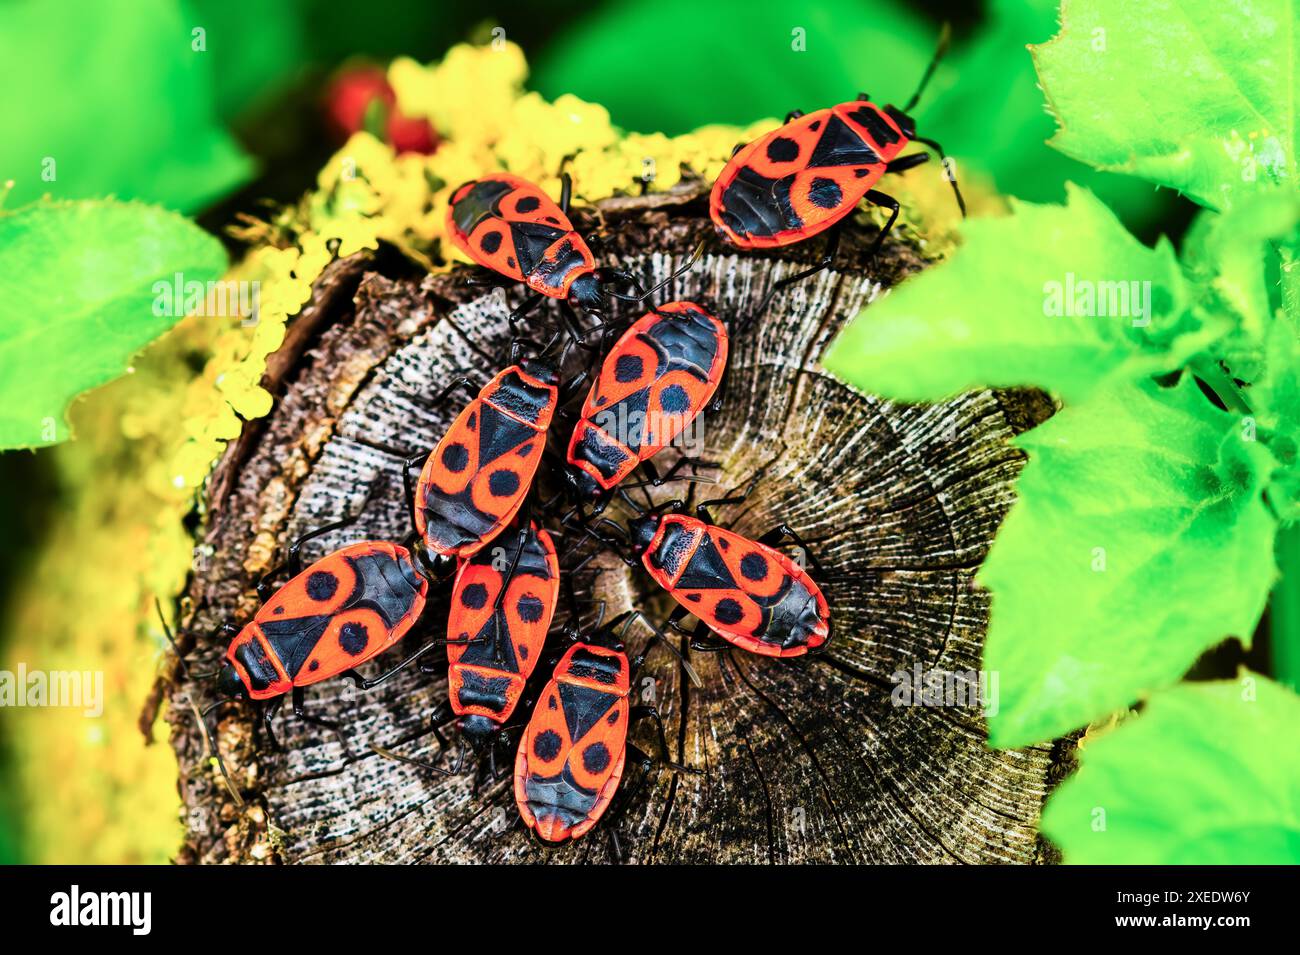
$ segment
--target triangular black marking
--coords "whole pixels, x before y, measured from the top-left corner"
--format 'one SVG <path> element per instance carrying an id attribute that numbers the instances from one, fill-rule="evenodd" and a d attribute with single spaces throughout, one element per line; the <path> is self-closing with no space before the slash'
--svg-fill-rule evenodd
<path id="1" fill-rule="evenodd" d="M 715 545 L 711 536 L 706 532 L 701 537 L 699 543 L 678 580 L 676 585 L 677 589 L 699 590 L 716 589 L 737 589 L 737 585 L 733 576 Z"/>
<path id="2" fill-rule="evenodd" d="M 313 615 L 306 617 L 273 620 L 260 624 L 263 633 L 272 650 L 280 661 L 290 679 L 294 678 L 319 642 L 332 619 L 332 615 Z"/>
<path id="3" fill-rule="evenodd" d="M 578 686 L 568 683 L 559 683 L 559 693 L 571 741 L 576 745 L 586 734 L 614 705 L 619 698 L 617 694 L 610 693 L 583 686 Z"/>
<path id="4" fill-rule="evenodd" d="M 880 156 L 850 126 L 833 113 L 808 163 L 808 168 L 867 165 L 881 163 Z"/>
<path id="5" fill-rule="evenodd" d="M 535 270 L 549 247 L 557 240 L 566 234 L 563 230 L 536 223 L 526 222 L 510 222 L 511 233 L 521 270 L 526 276 Z"/>
<path id="6" fill-rule="evenodd" d="M 503 414 L 491 405 L 483 404 L 481 429 L 479 437 L 479 456 L 476 470 L 481 470 L 529 439 L 537 437 L 537 431 L 528 428 L 512 417 Z"/>

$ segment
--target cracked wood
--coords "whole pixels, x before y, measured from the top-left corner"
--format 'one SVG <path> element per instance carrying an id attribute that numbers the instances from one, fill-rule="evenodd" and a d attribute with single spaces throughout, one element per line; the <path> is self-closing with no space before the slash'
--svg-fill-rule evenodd
<path id="1" fill-rule="evenodd" d="M 780 662 L 735 651 L 691 654 L 704 686 L 684 682 L 672 655 L 653 651 L 635 693 L 663 712 L 672 759 L 703 770 L 698 776 L 654 769 L 616 822 L 625 856 L 639 862 L 1035 862 L 1051 858 L 1035 834 L 1040 806 L 1068 759 L 1069 746 L 991 752 L 978 709 L 892 705 L 892 674 L 920 666 L 960 672 L 978 668 L 989 600 L 974 584 L 975 573 L 1010 502 L 1022 458 L 1006 441 L 1051 411 L 1035 393 L 972 393 L 935 406 L 901 406 L 855 392 L 823 372 L 816 361 L 837 329 L 885 288 L 926 264 L 914 246 L 892 239 L 870 267 L 862 260 L 870 228 L 847 242 L 842 271 L 827 271 L 779 295 L 761 322 L 734 336 L 722 410 L 703 421 L 704 457 L 721 465 L 717 486 L 678 484 L 650 490 L 654 498 L 720 496 L 762 476 L 748 501 L 716 512 L 719 521 L 751 537 L 788 522 L 808 541 L 825 567 L 836 636 L 827 655 Z M 359 526 L 309 543 L 309 560 L 362 536 L 400 540 L 409 532 L 400 476 L 400 453 L 432 447 L 463 401 L 455 395 L 435 409 L 426 400 L 462 373 L 480 384 L 506 363 L 509 336 L 503 292 L 466 288 L 453 276 L 419 276 L 387 253 L 335 262 L 271 368 L 276 408 L 230 448 L 210 483 L 209 518 L 187 597 L 183 643 L 194 670 L 208 669 L 225 648 L 206 635 L 225 620 L 243 624 L 257 607 L 252 586 L 294 536 L 355 511 L 373 485 L 377 491 Z M 433 753 L 427 718 L 445 695 L 445 679 L 411 670 L 365 694 L 338 680 L 308 688 L 310 712 L 345 725 L 353 760 L 331 734 L 284 715 L 276 724 L 286 752 L 269 751 L 246 703 L 220 709 L 219 745 L 247 803 L 237 808 L 204 758 L 204 743 L 187 706 L 168 707 L 189 829 L 180 862 L 604 862 L 613 858 L 604 823 L 577 845 L 550 852 L 532 843 L 518 823 L 508 778 L 473 791 L 473 773 L 445 779 L 373 754 L 369 742 L 417 757 Z M 647 286 L 666 276 L 710 230 L 698 195 L 604 203 L 598 222 L 611 232 L 602 252 L 638 270 Z M 800 268 L 799 261 L 729 253 L 712 240 L 706 256 L 659 299 L 692 299 L 732 323 L 755 307 L 770 281 Z M 662 620 L 672 604 L 641 571 L 603 554 L 574 579 L 581 598 L 606 601 L 610 615 L 635 606 Z M 372 670 L 443 629 L 447 607 L 439 594 L 406 642 Z M 210 697 L 211 688 L 185 685 L 174 667 L 158 691 L 173 703 Z M 648 753 L 658 749 L 650 725 L 632 735 Z M 569 568 L 579 560 L 571 537 L 559 541 Z M 596 232 L 597 216 L 578 212 L 578 228 Z M 640 772 L 629 766 L 624 789 L 632 793 Z M 562 453 L 567 432 L 551 437 Z"/>

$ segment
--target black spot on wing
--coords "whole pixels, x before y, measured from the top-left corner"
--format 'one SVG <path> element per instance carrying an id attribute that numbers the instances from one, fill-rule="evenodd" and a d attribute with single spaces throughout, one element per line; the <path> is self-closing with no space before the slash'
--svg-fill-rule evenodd
<path id="1" fill-rule="evenodd" d="M 660 401 L 663 411 L 669 415 L 684 415 L 690 408 L 690 398 L 686 390 L 679 385 L 672 384 L 662 390 L 660 394 Z"/>
<path id="2" fill-rule="evenodd" d="M 724 598 L 715 605 L 714 614 L 719 622 L 728 626 L 734 625 L 743 619 L 743 608 L 734 598 Z"/>
<path id="3" fill-rule="evenodd" d="M 545 608 L 544 602 L 537 596 L 530 594 L 523 594 L 517 601 L 516 610 L 521 620 L 526 623 L 536 623 L 542 619 Z"/>
<path id="4" fill-rule="evenodd" d="M 520 479 L 517 473 L 512 470 L 502 469 L 491 472 L 488 483 L 490 493 L 496 497 L 508 497 L 515 494 L 519 490 L 520 484 Z"/>
<path id="5" fill-rule="evenodd" d="M 367 628 L 361 623 L 353 621 L 347 623 L 340 629 L 338 639 L 340 648 L 347 654 L 354 657 L 358 656 L 364 652 L 369 642 L 369 634 Z"/>
<path id="6" fill-rule="evenodd" d="M 615 362 L 614 374 L 615 380 L 621 383 L 629 383 L 637 381 L 642 375 L 644 371 L 644 362 L 640 356 L 633 354 L 623 354 L 618 356 Z"/>
<path id="7" fill-rule="evenodd" d="M 441 457 L 441 462 L 446 469 L 453 473 L 460 473 L 466 468 L 469 462 L 469 452 L 465 445 L 458 442 L 452 442 L 444 447 Z"/>
<path id="8" fill-rule="evenodd" d="M 799 145 L 794 139 L 783 136 L 775 136 L 769 143 L 766 150 L 767 158 L 773 162 L 790 162 L 798 158 L 799 152 Z"/>
<path id="9" fill-rule="evenodd" d="M 762 581 L 768 574 L 768 562 L 764 555 L 756 551 L 745 555 L 740 562 L 740 568 L 742 576 L 751 581 Z"/>
<path id="10" fill-rule="evenodd" d="M 306 585 L 307 594 L 312 600 L 320 602 L 326 601 L 333 597 L 339 587 L 339 580 L 334 574 L 327 571 L 314 571 L 308 578 Z"/>
<path id="11" fill-rule="evenodd" d="M 558 756 L 563 744 L 562 738 L 554 730 L 547 729 L 540 733 L 534 738 L 533 751 L 538 758 L 544 762 L 550 762 Z"/>
<path id="12" fill-rule="evenodd" d="M 809 192 L 809 199 L 817 207 L 830 210 L 839 207 L 843 199 L 843 192 L 839 185 L 832 179 L 820 177 L 814 180 Z"/>
<path id="13" fill-rule="evenodd" d="M 595 775 L 603 772 L 611 764 L 611 754 L 603 742 L 597 741 L 584 748 L 582 755 L 583 768 L 589 773 Z"/>
<path id="14" fill-rule="evenodd" d="M 484 583 L 477 582 L 467 585 L 461 592 L 461 603 L 471 609 L 481 609 L 487 603 L 488 592 Z"/>

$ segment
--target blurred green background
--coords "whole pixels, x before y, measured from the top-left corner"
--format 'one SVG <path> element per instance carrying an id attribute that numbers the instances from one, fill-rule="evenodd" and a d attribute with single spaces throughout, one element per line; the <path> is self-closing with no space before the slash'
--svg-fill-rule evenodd
<path id="1" fill-rule="evenodd" d="M 112 195 L 155 202 L 196 217 L 238 256 L 239 244 L 223 232 L 237 214 L 300 198 L 335 147 L 321 107 L 329 79 L 343 64 L 361 60 L 383 63 L 399 54 L 434 61 L 454 42 L 489 39 L 497 26 L 526 51 L 532 72 L 528 85 L 550 99 L 567 92 L 605 105 L 623 129 L 677 134 L 711 122 L 740 124 L 797 109 L 811 110 L 869 92 L 876 101 L 903 103 L 915 88 L 945 20 L 953 25 L 953 46 L 916 114 L 922 132 L 941 141 L 957 161 L 959 176 L 979 179 L 1005 193 L 1039 201 L 1062 199 L 1067 178 L 1091 185 L 1147 242 L 1162 232 L 1179 235 L 1190 217 L 1191 206 L 1134 179 L 1096 173 L 1045 146 L 1053 130 L 1024 45 L 1047 40 L 1056 30 L 1056 0 L 827 0 L 817 3 L 765 0 L 719 5 L 683 0 L 624 0 L 566 5 L 506 2 L 485 5 L 393 0 L 348 4 L 319 0 L 0 0 L 0 53 L 10 78 L 0 138 L 0 183 L 12 180 L 5 210 L 43 197 L 76 198 Z M 67 500 L 47 451 L 0 453 L 0 541 L 0 621 L 5 620 L 49 519 Z M 0 718 L 0 861 L 20 861 L 31 856 L 31 834 L 24 829 L 4 721 Z M 58 163 L 54 181 L 40 175 L 51 158 Z"/>

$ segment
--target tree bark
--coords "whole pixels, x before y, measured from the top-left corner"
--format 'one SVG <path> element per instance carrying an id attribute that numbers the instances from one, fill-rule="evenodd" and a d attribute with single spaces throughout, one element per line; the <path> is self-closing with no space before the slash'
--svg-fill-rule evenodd
<path id="1" fill-rule="evenodd" d="M 695 776 L 656 768 L 622 814 L 572 846 L 548 853 L 519 826 L 508 775 L 473 792 L 474 772 L 446 779 L 372 753 L 369 742 L 425 758 L 437 748 L 426 731 L 430 714 L 445 696 L 445 680 L 410 671 L 367 693 L 337 679 L 308 689 L 309 712 L 344 725 L 353 761 L 333 735 L 285 715 L 276 722 L 285 752 L 271 751 L 248 704 L 222 706 L 218 743 L 245 804 L 238 808 L 208 761 L 190 702 L 207 703 L 213 692 L 173 669 L 162 682 L 190 828 L 180 862 L 397 862 L 607 861 L 614 857 L 603 830 L 615 825 L 626 858 L 643 862 L 1050 862 L 1036 829 L 1041 803 L 1069 762 L 1070 745 L 992 752 L 978 708 L 894 705 L 892 674 L 919 666 L 957 672 L 978 669 L 989 601 L 973 579 L 1007 507 L 1023 457 L 1007 441 L 1052 411 L 1038 392 L 972 393 L 934 406 L 902 406 L 855 392 L 820 369 L 817 359 L 842 325 L 889 286 L 927 263 L 917 246 L 892 238 L 874 264 L 864 259 L 874 228 L 854 228 L 836 267 L 782 293 L 756 325 L 734 336 L 722 410 L 704 420 L 705 458 L 720 464 L 717 486 L 676 484 L 653 490 L 654 497 L 718 496 L 760 479 L 746 503 L 717 511 L 719 521 L 753 537 L 784 521 L 798 530 L 823 564 L 836 635 L 829 652 L 814 659 L 776 661 L 738 651 L 690 655 L 704 686 L 685 683 L 671 654 L 652 652 L 637 693 L 654 698 L 665 718 L 671 758 L 703 771 Z M 225 642 L 206 635 L 223 622 L 245 623 L 257 608 L 252 586 L 294 536 L 357 510 L 373 484 L 377 490 L 359 526 L 310 542 L 308 559 L 363 537 L 400 540 L 409 532 L 397 449 L 430 449 L 464 401 L 457 395 L 436 408 L 422 403 L 458 374 L 483 382 L 508 362 L 504 293 L 469 289 L 452 276 L 419 276 L 387 254 L 355 257 L 332 265 L 267 373 L 276 408 L 232 445 L 209 482 L 208 519 L 186 601 L 182 642 L 191 670 L 212 670 Z M 647 287 L 668 275 L 711 230 L 698 187 L 663 196 L 609 201 L 576 218 L 585 234 L 608 232 L 601 258 L 636 269 Z M 752 310 L 771 282 L 821 250 L 804 246 L 779 256 L 731 254 L 711 238 L 708 254 L 657 299 L 693 299 L 731 323 Z M 574 578 L 581 598 L 606 600 L 610 616 L 635 606 L 662 620 L 673 604 L 644 574 L 605 554 Z M 444 630 L 447 598 L 436 596 L 413 634 L 384 663 Z M 633 737 L 648 753 L 658 751 L 651 728 L 643 725 Z M 562 451 L 568 435 L 558 424 L 551 440 Z"/>

